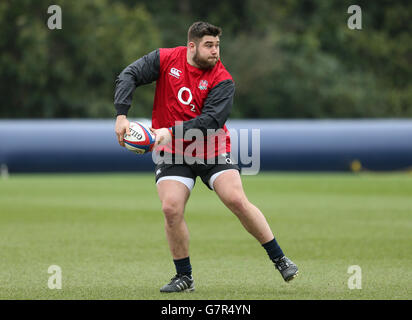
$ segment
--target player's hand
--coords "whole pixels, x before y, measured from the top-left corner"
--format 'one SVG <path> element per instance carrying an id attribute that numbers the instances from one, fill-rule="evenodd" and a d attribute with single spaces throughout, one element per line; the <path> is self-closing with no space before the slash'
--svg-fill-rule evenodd
<path id="1" fill-rule="evenodd" d="M 116 119 L 115 128 L 115 132 L 117 136 L 118 142 L 121 146 L 125 147 L 124 141 L 124 135 L 126 134 L 130 134 L 129 126 L 130 124 L 125 115 L 118 115 Z"/>
<path id="2" fill-rule="evenodd" d="M 159 145 L 165 145 L 172 141 L 172 136 L 170 132 L 167 128 L 163 128 L 157 129 L 150 128 L 150 129 L 155 136 L 155 143 L 153 147 L 153 149 L 157 149 L 155 148 Z"/>

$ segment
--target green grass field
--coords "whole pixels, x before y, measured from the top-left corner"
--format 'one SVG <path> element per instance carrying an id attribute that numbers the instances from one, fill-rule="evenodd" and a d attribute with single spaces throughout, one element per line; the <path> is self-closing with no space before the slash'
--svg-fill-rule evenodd
<path id="1" fill-rule="evenodd" d="M 188 203 L 185 216 L 191 235 L 191 258 L 197 291 L 189 294 L 160 294 L 159 288 L 174 275 L 174 268 L 165 238 L 162 215 L 152 174 L 13 175 L 8 179 L 0 180 L 0 299 L 293 299 L 412 299 L 412 174 L 278 174 L 261 173 L 257 176 L 243 176 L 244 187 L 250 200 L 262 210 L 284 251 L 300 268 L 300 276 L 290 283 L 285 283 L 258 242 L 244 230 L 237 219 L 199 179 Z M 360 265 L 362 272 L 362 289 L 348 289 L 348 267 L 352 265 Z M 49 265 L 59 265 L 62 271 L 62 290 L 48 289 Z"/>

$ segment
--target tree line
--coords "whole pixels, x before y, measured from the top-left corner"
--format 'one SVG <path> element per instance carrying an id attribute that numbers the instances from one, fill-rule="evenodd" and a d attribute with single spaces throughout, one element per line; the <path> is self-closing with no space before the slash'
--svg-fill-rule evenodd
<path id="1" fill-rule="evenodd" d="M 2 0 L 0 6 L 0 118 L 109 118 L 114 116 L 113 98 L 115 77 L 129 64 L 143 55 L 157 48 L 185 45 L 188 26 L 194 21 L 203 20 L 222 27 L 221 48 L 222 61 L 234 78 L 237 87 L 231 118 L 355 118 L 412 117 L 412 6 L 407 0 L 385 1 L 356 0 L 356 4 L 362 9 L 362 30 L 351 30 L 347 24 L 350 14 L 346 11 L 353 1 L 293 0 L 274 1 L 266 0 L 191 1 L 145 0 L 95 0 L 81 1 L 59 0 Z M 130 117 L 150 117 L 153 103 L 154 84 L 136 89 Z M 46 24 L 50 14 L 46 11 L 51 4 L 60 6 L 62 11 L 62 29 L 50 30 Z"/>

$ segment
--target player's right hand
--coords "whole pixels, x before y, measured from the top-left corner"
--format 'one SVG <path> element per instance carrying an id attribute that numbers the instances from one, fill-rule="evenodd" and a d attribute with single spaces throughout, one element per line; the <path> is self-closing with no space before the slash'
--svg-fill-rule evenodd
<path id="1" fill-rule="evenodd" d="M 154 150 L 156 149 L 158 145 L 165 145 L 171 142 L 172 138 L 172 136 L 169 130 L 170 129 L 164 128 L 156 129 L 150 128 L 151 132 L 155 135 L 155 143 L 153 147 L 153 151 Z"/>
<path id="2" fill-rule="evenodd" d="M 115 127 L 115 131 L 118 141 L 118 142 L 121 146 L 125 147 L 124 140 L 124 135 L 126 134 L 130 134 L 130 130 L 129 128 L 130 124 L 125 115 L 118 115 L 116 119 Z"/>

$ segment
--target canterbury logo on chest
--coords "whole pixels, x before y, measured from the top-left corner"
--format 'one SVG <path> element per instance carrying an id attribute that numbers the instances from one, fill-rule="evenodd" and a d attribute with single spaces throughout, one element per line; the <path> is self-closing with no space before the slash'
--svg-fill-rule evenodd
<path id="1" fill-rule="evenodd" d="M 181 74 L 182 74 L 182 71 L 173 67 L 170 70 L 169 75 L 170 75 L 178 79 L 179 79 Z"/>

